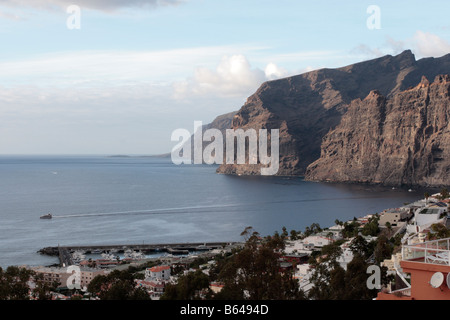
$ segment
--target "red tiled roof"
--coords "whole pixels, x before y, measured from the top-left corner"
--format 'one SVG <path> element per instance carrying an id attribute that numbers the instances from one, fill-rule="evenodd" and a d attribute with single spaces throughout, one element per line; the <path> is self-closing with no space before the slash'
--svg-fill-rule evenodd
<path id="1" fill-rule="evenodd" d="M 169 270 L 170 268 L 170 266 L 155 266 L 157 267 L 153 267 L 149 270 L 152 272 L 160 272 L 164 270 Z"/>
<path id="2" fill-rule="evenodd" d="M 223 287 L 226 286 L 222 283 L 219 283 L 213 282 L 209 285 L 212 287 Z"/>

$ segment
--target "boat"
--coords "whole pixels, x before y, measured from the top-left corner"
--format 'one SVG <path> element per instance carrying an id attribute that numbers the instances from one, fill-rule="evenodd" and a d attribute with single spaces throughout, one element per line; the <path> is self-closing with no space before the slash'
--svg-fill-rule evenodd
<path id="1" fill-rule="evenodd" d="M 52 214 L 48 213 L 50 214 L 43 215 L 39 218 L 41 219 L 52 219 Z"/>
<path id="2" fill-rule="evenodd" d="M 72 253 L 72 258 L 75 263 L 79 263 L 80 262 L 86 258 L 85 252 L 81 250 L 78 250 Z"/>
<path id="3" fill-rule="evenodd" d="M 124 257 L 127 259 L 138 260 L 145 259 L 145 255 L 140 251 L 137 252 L 133 250 L 129 249 L 124 252 Z"/>
<path id="4" fill-rule="evenodd" d="M 115 256 L 111 253 L 102 253 L 101 255 L 104 260 L 109 260 L 111 261 L 116 260 L 117 257 Z"/>

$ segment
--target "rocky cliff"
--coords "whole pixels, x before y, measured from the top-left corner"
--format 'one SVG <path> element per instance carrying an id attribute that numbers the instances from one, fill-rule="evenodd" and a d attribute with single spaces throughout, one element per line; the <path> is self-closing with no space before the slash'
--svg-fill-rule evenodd
<path id="1" fill-rule="evenodd" d="M 238 112 L 234 115 L 231 128 L 236 129 L 280 129 L 280 167 L 277 175 L 304 175 L 308 166 L 320 157 L 322 138 L 332 129 L 339 125 L 342 117 L 347 111 L 351 102 L 356 99 L 364 99 L 371 91 L 376 90 L 382 95 L 389 98 L 406 89 L 415 85 L 421 81 L 422 75 L 432 80 L 439 74 L 450 74 L 450 54 L 440 58 L 431 58 L 416 60 L 412 52 L 408 50 L 396 56 L 386 56 L 336 69 L 322 69 L 291 77 L 264 83 L 247 101 Z M 224 165 L 219 166 L 218 173 L 247 175 L 252 174 L 260 174 L 259 165 Z"/>
<path id="2" fill-rule="evenodd" d="M 389 185 L 417 185 L 440 186 L 449 185 L 450 179 L 450 76 L 436 76 L 432 84 L 425 78 L 414 88 L 400 92 L 388 98 L 384 97 L 379 91 L 372 91 L 364 100 L 358 99 L 353 101 L 344 115 L 339 125 L 324 137 L 321 148 L 321 157 L 308 167 L 306 174 L 307 180 L 377 183 Z"/>

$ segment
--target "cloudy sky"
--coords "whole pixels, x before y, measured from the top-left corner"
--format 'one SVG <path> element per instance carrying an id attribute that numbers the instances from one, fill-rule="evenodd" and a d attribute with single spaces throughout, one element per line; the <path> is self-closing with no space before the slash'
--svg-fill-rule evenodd
<path id="1" fill-rule="evenodd" d="M 0 154 L 153 154 L 169 152 L 176 143 L 170 141 L 172 131 L 181 127 L 192 131 L 194 121 L 210 122 L 218 115 L 239 109 L 262 82 L 325 67 L 339 67 L 388 54 L 396 54 L 410 48 L 418 58 L 450 54 L 450 2 L 441 0 L 375 1 L 353 0 L 344 1 L 258 0 L 0 0 Z M 372 11 L 374 4 L 380 11 Z"/>

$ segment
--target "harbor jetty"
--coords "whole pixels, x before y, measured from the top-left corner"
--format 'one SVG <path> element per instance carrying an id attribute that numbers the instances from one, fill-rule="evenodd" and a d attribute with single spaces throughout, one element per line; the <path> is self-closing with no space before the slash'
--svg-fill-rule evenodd
<path id="1" fill-rule="evenodd" d="M 136 251 L 141 252 L 144 254 L 153 254 L 163 252 L 174 255 L 179 255 L 188 254 L 191 252 L 200 252 L 223 248 L 237 244 L 234 242 L 213 242 L 211 243 L 183 243 L 161 244 L 130 244 L 108 245 L 88 245 L 68 246 L 46 247 L 39 250 L 38 253 L 45 255 L 59 257 L 61 267 L 62 266 L 68 266 L 74 264 L 72 253 L 77 252 L 82 252 L 85 254 L 97 254 L 113 252 L 119 254 L 129 251 Z"/>

